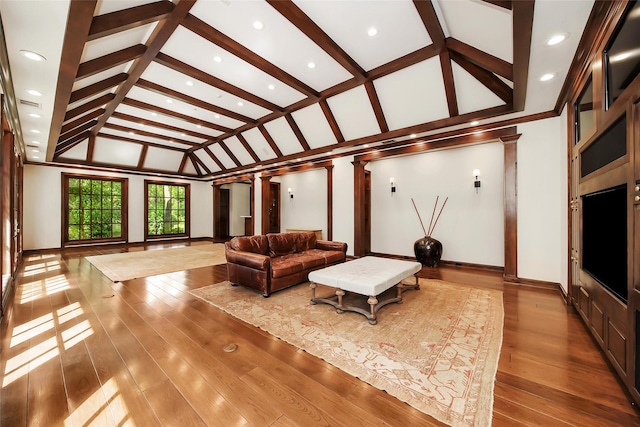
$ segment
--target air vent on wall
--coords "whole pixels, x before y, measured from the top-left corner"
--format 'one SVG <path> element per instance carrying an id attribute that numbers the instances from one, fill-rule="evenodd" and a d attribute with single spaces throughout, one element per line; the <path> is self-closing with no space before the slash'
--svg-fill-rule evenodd
<path id="1" fill-rule="evenodd" d="M 22 99 L 19 100 L 20 105 L 23 105 L 33 107 L 40 109 L 41 108 L 41 104 L 35 102 L 29 101 Z"/>

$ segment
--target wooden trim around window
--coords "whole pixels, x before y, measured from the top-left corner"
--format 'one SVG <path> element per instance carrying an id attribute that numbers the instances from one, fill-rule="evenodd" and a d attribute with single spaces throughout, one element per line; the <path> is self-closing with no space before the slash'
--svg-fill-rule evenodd
<path id="1" fill-rule="evenodd" d="M 144 237 L 145 241 L 163 240 L 177 238 L 190 238 L 190 207 L 191 203 L 190 198 L 190 184 L 178 182 L 162 181 L 151 180 L 145 179 L 144 184 Z M 168 234 L 149 236 L 148 229 L 148 184 L 176 186 L 181 186 L 185 188 L 185 233 L 175 234 Z"/>

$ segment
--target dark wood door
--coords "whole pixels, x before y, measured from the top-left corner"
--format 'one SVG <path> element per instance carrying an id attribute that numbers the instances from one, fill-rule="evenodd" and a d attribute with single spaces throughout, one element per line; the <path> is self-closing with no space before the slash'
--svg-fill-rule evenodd
<path id="1" fill-rule="evenodd" d="M 219 236 L 222 238 L 229 238 L 229 232 L 230 200 L 230 193 L 228 189 L 220 189 L 220 202 L 219 207 L 220 211 L 219 224 Z"/>
<path id="2" fill-rule="evenodd" d="M 270 183 L 269 206 L 269 228 L 268 232 L 273 233 L 280 233 L 280 183 Z"/>

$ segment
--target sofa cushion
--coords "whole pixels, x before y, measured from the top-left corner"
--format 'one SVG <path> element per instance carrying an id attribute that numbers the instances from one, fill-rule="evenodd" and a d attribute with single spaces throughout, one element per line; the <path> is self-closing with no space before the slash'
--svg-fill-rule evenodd
<path id="1" fill-rule="evenodd" d="M 274 233 L 272 234 L 267 234 L 267 236 L 269 247 L 269 256 L 273 258 L 289 254 L 296 252 L 297 233 Z"/>
<path id="2" fill-rule="evenodd" d="M 232 250 L 241 251 L 256 253 L 264 255 L 269 255 L 269 243 L 267 237 L 263 235 L 255 235 L 253 236 L 241 236 L 232 238 L 228 243 Z"/>
<path id="3" fill-rule="evenodd" d="M 304 270 L 312 269 L 316 267 L 325 265 L 325 259 L 322 255 L 311 253 L 308 251 L 303 252 L 291 254 L 286 256 L 286 257 L 294 260 L 303 264 L 302 265 Z"/>
<path id="4" fill-rule="evenodd" d="M 326 264 L 331 264 L 346 260 L 345 253 L 341 251 L 336 251 L 315 249 L 311 249 L 311 250 L 304 252 L 312 256 L 316 256 L 322 258 Z"/>
<path id="5" fill-rule="evenodd" d="M 296 252 L 303 252 L 315 248 L 317 240 L 315 232 L 301 232 L 297 233 Z"/>
<path id="6" fill-rule="evenodd" d="M 288 276 L 303 271 L 303 263 L 296 260 L 296 259 L 289 256 L 280 256 L 272 259 L 271 264 L 271 276 L 274 278 L 278 278 Z"/>

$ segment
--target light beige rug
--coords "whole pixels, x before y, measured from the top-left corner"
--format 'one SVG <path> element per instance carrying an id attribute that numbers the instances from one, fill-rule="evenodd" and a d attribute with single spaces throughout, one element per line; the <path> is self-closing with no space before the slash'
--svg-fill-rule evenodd
<path id="1" fill-rule="evenodd" d="M 421 279 L 421 290 L 407 291 L 402 304 L 391 304 L 380 310 L 377 325 L 370 325 L 364 316 L 354 313 L 337 314 L 334 308 L 326 304 L 310 305 L 310 288 L 305 284 L 275 293 L 265 299 L 258 293 L 242 287 L 232 287 L 228 281 L 191 291 L 193 295 L 312 354 L 390 394 L 444 423 L 454 426 L 491 426 L 494 383 L 502 341 L 503 311 L 502 292 L 456 285 L 441 281 Z M 318 295 L 328 295 L 332 289 L 319 287 Z"/>
<path id="2" fill-rule="evenodd" d="M 207 243 L 183 247 L 144 251 L 129 252 L 85 257 L 86 259 L 110 279 L 115 282 L 122 281 L 202 267 L 226 263 L 223 243 Z"/>

